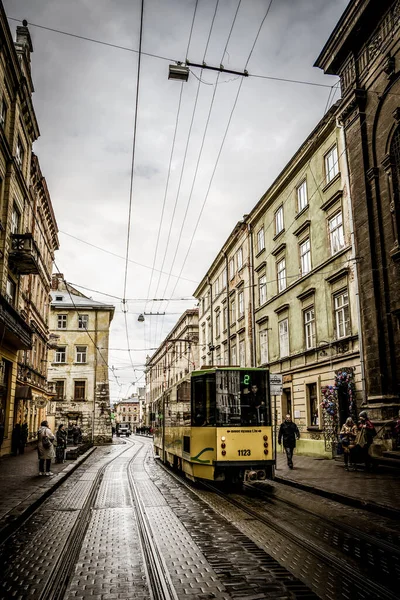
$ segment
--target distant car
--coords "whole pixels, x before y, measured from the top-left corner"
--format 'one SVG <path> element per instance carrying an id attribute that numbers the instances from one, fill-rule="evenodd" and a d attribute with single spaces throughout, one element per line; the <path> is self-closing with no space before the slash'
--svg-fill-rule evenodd
<path id="1" fill-rule="evenodd" d="M 117 435 L 124 435 L 128 438 L 131 434 L 130 426 L 127 424 L 120 424 L 117 431 Z"/>

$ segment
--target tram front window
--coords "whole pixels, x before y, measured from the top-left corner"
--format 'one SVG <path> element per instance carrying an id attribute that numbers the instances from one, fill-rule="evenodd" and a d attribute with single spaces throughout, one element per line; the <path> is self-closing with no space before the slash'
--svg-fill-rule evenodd
<path id="1" fill-rule="evenodd" d="M 192 426 L 215 426 L 216 401 L 215 398 L 215 374 L 206 374 L 201 376 L 197 376 L 192 379 Z"/>
<path id="2" fill-rule="evenodd" d="M 270 413 L 266 382 L 266 375 L 265 371 L 226 370 L 228 371 L 217 371 L 216 376 L 216 392 L 217 424 L 221 426 L 266 425 L 270 425 Z"/>

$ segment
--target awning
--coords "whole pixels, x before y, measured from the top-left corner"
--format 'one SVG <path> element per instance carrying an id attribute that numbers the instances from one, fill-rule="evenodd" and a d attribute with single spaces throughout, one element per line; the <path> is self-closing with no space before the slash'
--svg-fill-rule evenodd
<path id="1" fill-rule="evenodd" d="M 17 399 L 21 399 L 32 400 L 32 388 L 29 386 L 18 386 L 17 384 L 16 388 L 15 397 Z"/>

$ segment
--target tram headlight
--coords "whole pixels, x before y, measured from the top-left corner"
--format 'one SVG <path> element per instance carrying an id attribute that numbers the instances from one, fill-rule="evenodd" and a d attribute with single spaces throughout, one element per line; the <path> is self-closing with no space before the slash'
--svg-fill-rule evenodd
<path id="1" fill-rule="evenodd" d="M 225 436 L 222 436 L 221 439 L 222 442 L 225 442 L 226 438 Z"/>

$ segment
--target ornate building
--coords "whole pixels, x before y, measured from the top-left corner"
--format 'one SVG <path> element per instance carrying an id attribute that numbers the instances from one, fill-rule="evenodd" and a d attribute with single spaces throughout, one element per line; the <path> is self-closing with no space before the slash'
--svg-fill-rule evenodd
<path id="1" fill-rule="evenodd" d="M 11 451 L 11 434 L 15 424 L 28 425 L 30 437 L 35 437 L 38 422 L 46 416 L 46 406 L 50 397 L 46 377 L 50 278 L 55 251 L 58 247 L 57 227 L 45 181 L 40 171 L 38 160 L 32 153 L 32 144 L 39 136 L 39 130 L 32 102 L 33 85 L 31 76 L 30 59 L 33 48 L 28 28 L 24 26 L 17 27 L 17 38 L 14 44 L 2 4 L 0 2 L 0 439 L 1 455 Z"/>
<path id="2" fill-rule="evenodd" d="M 357 262 L 360 283 L 361 329 L 363 339 L 366 386 L 366 406 L 374 420 L 387 420 L 397 414 L 400 404 L 400 145 L 400 1 L 351 0 L 314 65 L 328 73 L 340 76 L 342 99 L 339 119 L 344 128 L 349 164 Z"/>
<path id="3" fill-rule="evenodd" d="M 88 298 L 65 282 L 62 273 L 52 277 L 52 299 L 50 317 L 50 329 L 57 346 L 49 354 L 49 379 L 55 386 L 55 426 L 63 423 L 67 426 L 76 423 L 81 428 L 83 441 L 92 441 L 97 444 L 110 442 L 112 438 L 108 370 L 109 329 L 114 313 L 114 307 Z"/>

